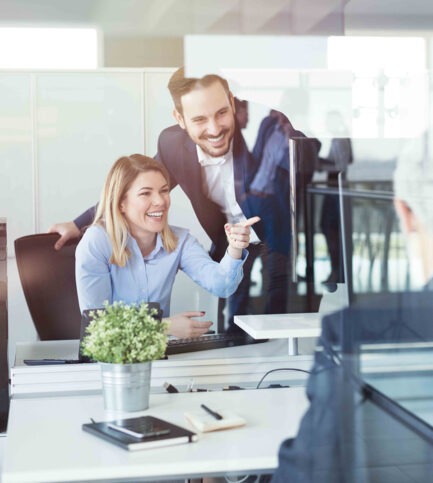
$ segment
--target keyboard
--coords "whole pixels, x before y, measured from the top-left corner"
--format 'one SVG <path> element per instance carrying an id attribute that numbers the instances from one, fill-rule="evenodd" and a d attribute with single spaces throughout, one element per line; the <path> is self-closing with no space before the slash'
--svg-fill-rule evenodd
<path id="1" fill-rule="evenodd" d="M 256 340 L 245 334 L 224 334 L 218 334 L 204 335 L 199 337 L 183 338 L 169 340 L 166 351 L 166 355 L 172 355 L 181 353 L 215 349 L 264 342 L 268 339 Z"/>
<path id="2" fill-rule="evenodd" d="M 258 343 L 266 342 L 269 339 L 254 339 L 246 334 L 215 334 L 205 335 L 198 337 L 172 339 L 168 341 L 166 352 L 166 356 L 182 353 L 199 351 Z M 56 359 L 27 359 L 23 361 L 27 365 L 46 365 L 67 364 L 88 363 L 93 362 L 88 358 L 82 356 L 80 360 Z"/>

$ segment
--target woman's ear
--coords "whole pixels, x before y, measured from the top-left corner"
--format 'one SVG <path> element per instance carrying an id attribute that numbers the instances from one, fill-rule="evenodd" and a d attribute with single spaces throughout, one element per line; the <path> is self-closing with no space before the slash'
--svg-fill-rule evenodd
<path id="1" fill-rule="evenodd" d="M 409 233 L 417 231 L 417 224 L 416 219 L 412 211 L 405 201 L 400 199 L 396 198 L 394 200 L 394 206 L 398 216 L 402 225 L 403 230 L 407 233 Z"/>

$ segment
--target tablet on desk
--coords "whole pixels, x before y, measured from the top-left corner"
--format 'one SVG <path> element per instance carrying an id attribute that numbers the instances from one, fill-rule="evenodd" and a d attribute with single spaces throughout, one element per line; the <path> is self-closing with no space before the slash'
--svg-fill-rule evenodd
<path id="1" fill-rule="evenodd" d="M 77 359 L 52 359 L 46 358 L 48 359 L 24 359 L 23 361 L 25 365 L 37 366 L 40 365 L 51 365 L 72 364 L 78 364 L 84 362 Z"/>

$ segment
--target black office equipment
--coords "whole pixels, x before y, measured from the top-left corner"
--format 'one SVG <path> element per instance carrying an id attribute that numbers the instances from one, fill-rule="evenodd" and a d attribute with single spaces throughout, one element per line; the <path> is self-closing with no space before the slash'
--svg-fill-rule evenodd
<path id="1" fill-rule="evenodd" d="M 51 359 L 45 358 L 43 359 L 24 359 L 23 361 L 25 365 L 35 366 L 46 365 L 52 365 L 73 364 L 77 364 L 83 362 L 85 362 L 77 359 Z"/>
<path id="2" fill-rule="evenodd" d="M 266 342 L 268 339 L 261 339 L 255 340 L 249 337 L 242 335 L 226 334 L 214 334 L 197 337 L 173 339 L 168 341 L 166 352 L 166 356 L 184 353 L 223 348 L 251 344 Z M 90 363 L 95 362 L 85 356 L 79 350 L 78 359 L 27 359 L 23 360 L 25 365 L 56 365 L 69 364 Z M 80 336 L 80 347 L 82 338 Z"/>
<path id="3" fill-rule="evenodd" d="M 141 416 L 143 417 L 132 418 L 103 422 L 94 422 L 81 425 L 83 430 L 130 451 L 154 448 L 198 441 L 197 435 L 193 432 L 176 425 L 152 416 Z"/>
<path id="4" fill-rule="evenodd" d="M 249 344 L 265 342 L 266 340 L 263 339 L 255 340 L 244 334 L 231 334 L 221 333 L 219 334 L 204 335 L 199 337 L 183 338 L 170 340 L 167 347 L 166 355 L 172 355 L 180 353 L 191 352 L 221 348 L 237 346 Z"/>
<path id="5" fill-rule="evenodd" d="M 223 333 L 219 334 L 211 334 L 195 337 L 170 339 L 167 345 L 166 354 L 167 356 L 176 354 L 221 348 L 244 345 L 253 343 L 264 342 L 264 340 L 255 340 L 244 334 L 230 334 Z M 80 333 L 80 347 L 87 327 L 91 320 L 90 313 L 94 310 L 104 310 L 102 309 L 90 309 L 83 311 Z M 161 321 L 162 315 L 159 303 L 153 302 L 148 302 L 149 307 L 157 309 L 157 316 Z M 79 362 L 93 362 L 87 357 L 82 355 L 80 350 L 79 357 Z"/>
<path id="6" fill-rule="evenodd" d="M 75 251 L 78 240 L 71 240 L 60 250 L 55 250 L 54 245 L 60 235 L 54 234 L 38 234 L 21 237 L 15 240 L 15 251 L 17 264 L 22 287 L 31 316 L 40 340 L 55 340 L 78 339 L 80 334 L 81 315 L 79 307 L 75 281 Z"/>

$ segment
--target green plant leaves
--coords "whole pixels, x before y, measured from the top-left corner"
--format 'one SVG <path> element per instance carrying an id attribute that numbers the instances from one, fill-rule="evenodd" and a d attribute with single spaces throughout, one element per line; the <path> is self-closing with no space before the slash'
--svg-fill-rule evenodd
<path id="1" fill-rule="evenodd" d="M 104 303 L 104 310 L 98 310 L 91 312 L 92 320 L 87 329 L 82 345 L 82 353 L 95 361 L 113 363 L 133 363 L 150 361 L 163 357 L 167 345 L 166 324 L 156 318 L 157 310 L 149 308 L 147 303 L 135 304 L 128 305 L 122 302 L 115 302 L 112 304 Z"/>

